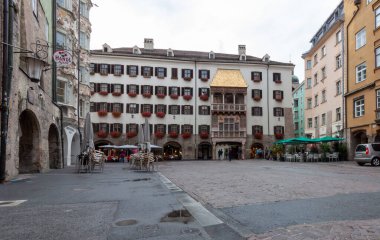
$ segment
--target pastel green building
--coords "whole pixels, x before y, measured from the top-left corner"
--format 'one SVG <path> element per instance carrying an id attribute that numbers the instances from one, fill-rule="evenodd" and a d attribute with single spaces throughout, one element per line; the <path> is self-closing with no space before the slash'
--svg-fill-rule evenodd
<path id="1" fill-rule="evenodd" d="M 293 92 L 293 119 L 295 130 L 295 137 L 305 136 L 305 131 L 304 110 L 304 83 L 303 81 Z"/>

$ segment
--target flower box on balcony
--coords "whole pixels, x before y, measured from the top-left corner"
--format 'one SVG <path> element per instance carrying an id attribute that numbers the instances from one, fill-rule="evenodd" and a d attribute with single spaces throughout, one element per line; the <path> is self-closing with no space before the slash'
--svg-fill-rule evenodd
<path id="1" fill-rule="evenodd" d="M 99 94 L 103 96 L 107 96 L 108 95 L 108 91 L 99 91 Z"/>
<path id="2" fill-rule="evenodd" d="M 121 96 L 123 94 L 120 92 L 113 92 L 112 95 L 115 96 Z"/>
<path id="3" fill-rule="evenodd" d="M 201 81 L 206 82 L 208 81 L 208 78 L 201 78 L 200 77 Z"/>
<path id="4" fill-rule="evenodd" d="M 201 131 L 200 136 L 201 139 L 205 139 L 209 138 L 209 133 L 207 132 L 202 132 Z"/>
<path id="5" fill-rule="evenodd" d="M 283 81 L 279 80 L 275 80 L 274 82 L 279 84 L 280 83 Z"/>
<path id="6" fill-rule="evenodd" d="M 156 112 L 156 116 L 160 118 L 164 118 L 165 116 L 165 112 Z"/>
<path id="7" fill-rule="evenodd" d="M 192 99 L 192 96 L 190 95 L 183 95 L 184 100 L 188 101 Z"/>
<path id="8" fill-rule="evenodd" d="M 259 96 L 255 96 L 252 98 L 256 101 L 260 101 L 261 99 L 261 97 Z"/>
<path id="9" fill-rule="evenodd" d="M 283 139 L 284 135 L 281 133 L 275 133 L 275 138 L 278 139 Z"/>
<path id="10" fill-rule="evenodd" d="M 145 117 L 150 117 L 151 116 L 151 112 L 142 112 L 142 116 Z"/>
<path id="11" fill-rule="evenodd" d="M 113 138 L 117 138 L 121 136 L 121 132 L 115 131 L 114 131 L 110 133 L 111 137 Z"/>
<path id="12" fill-rule="evenodd" d="M 165 98 L 165 94 L 160 93 L 155 95 L 157 96 L 157 97 L 162 99 Z"/>
<path id="13" fill-rule="evenodd" d="M 130 92 L 129 91 L 128 96 L 132 97 L 136 97 L 137 95 L 138 94 L 134 92 Z"/>
<path id="14" fill-rule="evenodd" d="M 208 95 L 202 95 L 201 94 L 200 99 L 204 101 L 208 101 L 209 97 Z"/>
<path id="15" fill-rule="evenodd" d="M 161 139 L 165 136 L 165 133 L 161 132 L 155 132 L 155 136 L 156 138 Z"/>
<path id="16" fill-rule="evenodd" d="M 101 111 L 98 111 L 98 116 L 102 117 L 107 116 L 108 112 L 103 110 L 99 110 Z"/>
<path id="17" fill-rule="evenodd" d="M 173 99 L 178 99 L 178 95 L 176 94 L 172 94 L 169 96 Z"/>
<path id="18" fill-rule="evenodd" d="M 264 134 L 260 132 L 256 132 L 254 135 L 255 139 L 262 139 L 263 135 Z"/>
<path id="19" fill-rule="evenodd" d="M 185 139 L 187 139 L 191 137 L 191 133 L 186 132 L 182 134 L 182 138 Z"/>
<path id="20" fill-rule="evenodd" d="M 137 132 L 132 131 L 127 133 L 127 138 L 132 138 L 137 136 Z"/>
<path id="21" fill-rule="evenodd" d="M 116 118 L 120 117 L 121 116 L 121 112 L 112 112 L 112 115 Z"/>
<path id="22" fill-rule="evenodd" d="M 177 138 L 178 137 L 178 133 L 176 132 L 170 132 L 169 135 L 170 138 Z"/>
<path id="23" fill-rule="evenodd" d="M 146 98 L 151 98 L 151 95 L 153 94 L 149 93 L 143 93 L 143 97 Z"/>
<path id="24" fill-rule="evenodd" d="M 100 138 L 106 138 L 108 135 L 109 134 L 105 131 L 101 130 L 97 132 L 97 136 Z"/>
<path id="25" fill-rule="evenodd" d="M 190 77 L 184 77 L 184 80 L 187 81 L 191 81 L 193 79 Z"/>

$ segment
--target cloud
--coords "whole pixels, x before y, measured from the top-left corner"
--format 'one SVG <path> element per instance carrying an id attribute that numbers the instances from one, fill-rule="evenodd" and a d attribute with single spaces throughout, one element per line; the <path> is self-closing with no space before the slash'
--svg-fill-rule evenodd
<path id="1" fill-rule="evenodd" d="M 209 0 L 106 0 L 93 0 L 100 7 L 94 7 L 90 13 L 93 30 L 91 41 L 91 49 L 99 49 L 105 41 L 112 47 L 130 47 L 135 45 L 143 46 L 143 38 L 148 37 L 154 38 L 155 47 L 188 50 L 210 51 L 232 53 L 237 53 L 237 44 L 247 44 L 247 54 L 260 57 L 268 53 L 273 60 L 288 62 L 292 60 L 296 65 L 295 71 L 302 81 L 304 75 L 302 54 L 310 48 L 310 40 L 341 0 L 322 0 L 318 1 L 304 0 L 289 0 L 285 1 L 275 0 L 237 0 L 231 1 Z"/>

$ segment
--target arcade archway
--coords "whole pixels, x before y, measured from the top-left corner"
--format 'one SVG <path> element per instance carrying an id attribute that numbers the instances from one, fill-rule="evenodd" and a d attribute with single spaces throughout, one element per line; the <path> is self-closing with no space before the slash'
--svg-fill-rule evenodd
<path id="1" fill-rule="evenodd" d="M 177 142 L 168 142 L 164 144 L 163 149 L 164 156 L 163 156 L 165 160 L 181 160 L 182 158 L 182 146 Z"/>
<path id="2" fill-rule="evenodd" d="M 21 130 L 21 134 L 19 140 L 19 173 L 28 173 L 39 172 L 42 168 L 40 161 L 40 127 L 37 119 L 34 113 L 29 110 L 25 110 L 20 114 L 19 122 Z"/>
<path id="3" fill-rule="evenodd" d="M 198 145 L 198 159 L 203 160 L 207 160 L 212 159 L 212 145 L 208 142 L 203 142 Z"/>
<path id="4" fill-rule="evenodd" d="M 50 169 L 54 169 L 59 168 L 61 167 L 60 154 L 59 133 L 57 127 L 53 124 L 52 124 L 49 129 L 48 137 L 49 147 L 49 165 Z"/>

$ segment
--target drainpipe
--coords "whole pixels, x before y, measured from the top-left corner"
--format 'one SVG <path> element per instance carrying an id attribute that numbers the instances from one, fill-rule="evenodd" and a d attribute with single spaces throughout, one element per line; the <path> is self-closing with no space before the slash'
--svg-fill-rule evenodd
<path id="1" fill-rule="evenodd" d="M 63 110 L 61 106 L 57 104 L 57 97 L 56 92 L 57 86 L 56 88 L 57 78 L 57 69 L 56 62 L 52 60 L 52 88 L 53 104 L 59 108 L 60 112 L 60 124 L 61 154 L 61 159 L 62 157 L 61 163 L 61 167 L 63 168 L 65 167 L 64 158 L 64 139 L 63 114 Z M 52 9 L 52 16 L 53 36 L 52 40 L 53 44 L 53 53 L 57 50 L 56 43 L 56 27 L 57 17 L 56 13 L 57 11 L 56 5 L 57 6 L 56 0 L 53 0 Z"/>
<path id="2" fill-rule="evenodd" d="M 6 148 L 8 128 L 9 98 L 10 75 L 9 66 L 9 56 L 11 40 L 9 20 L 9 1 L 3 1 L 4 5 L 3 14 L 3 40 L 5 44 L 3 42 L 3 49 L 2 84 L 2 94 L 1 117 L 1 133 L 0 156 L 0 183 L 4 182 L 6 177 L 5 175 L 6 159 Z"/>
<path id="3" fill-rule="evenodd" d="M 82 145 L 82 135 L 80 129 L 80 112 L 79 108 L 80 102 L 80 56 L 81 52 L 80 39 L 81 21 L 80 4 L 80 0 L 78 0 L 78 47 L 77 66 L 77 78 L 78 76 L 77 83 L 78 87 L 77 92 L 77 128 L 79 135 L 80 144 L 79 148 L 81 149 Z"/>
<path id="4" fill-rule="evenodd" d="M 267 119 L 268 127 L 268 137 L 270 134 L 270 112 L 269 97 L 270 96 L 269 92 L 270 94 L 269 89 L 269 63 L 267 63 L 267 105 L 268 121 Z"/>
<path id="5" fill-rule="evenodd" d="M 195 97 L 194 96 L 195 103 L 194 101 L 195 110 L 194 108 L 195 114 L 195 122 L 194 120 L 195 125 L 195 127 L 194 125 L 196 132 L 195 130 L 196 135 L 195 140 L 195 148 L 194 155 L 195 153 L 194 159 L 197 160 L 197 136 L 198 138 L 197 129 L 197 109 L 198 111 L 197 100 L 198 96 L 195 94 L 197 91 L 197 86 L 198 76 L 199 78 L 197 71 L 197 62 L 196 60 L 194 61 L 195 67 L 195 88 L 193 94 Z"/>

